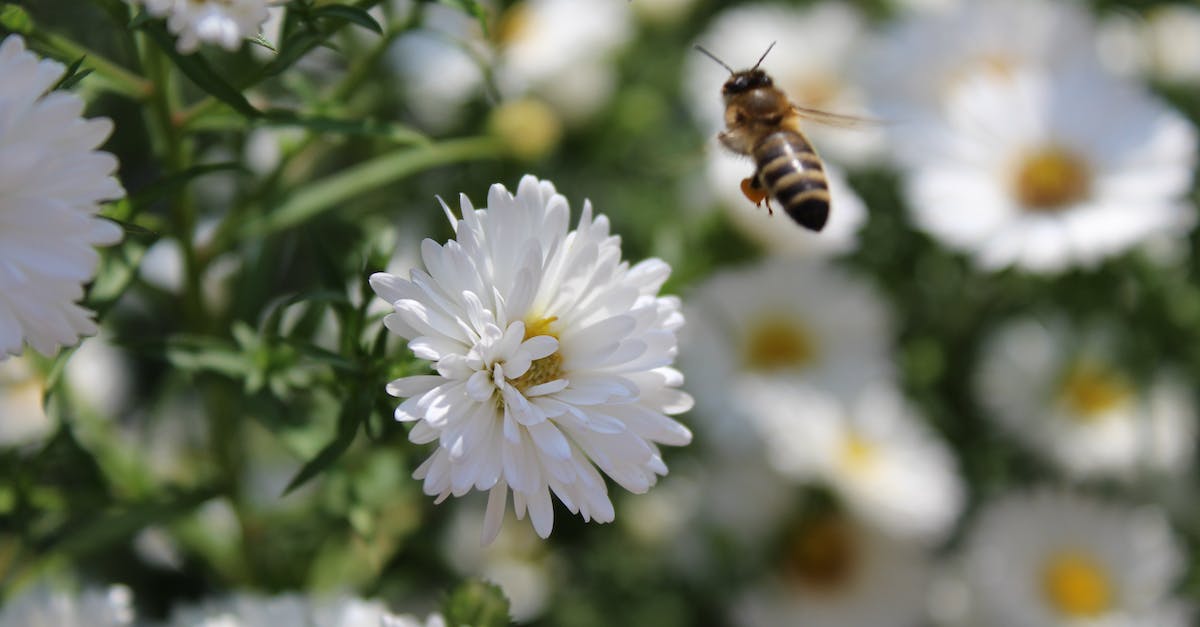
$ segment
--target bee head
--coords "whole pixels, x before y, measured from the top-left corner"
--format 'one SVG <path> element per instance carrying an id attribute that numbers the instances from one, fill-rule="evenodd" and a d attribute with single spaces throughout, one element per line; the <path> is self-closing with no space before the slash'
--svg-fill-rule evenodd
<path id="1" fill-rule="evenodd" d="M 762 69 L 751 69 L 734 73 L 724 84 L 722 90 L 722 95 L 727 96 L 743 93 L 758 88 L 771 87 L 773 83 L 772 79 Z"/>

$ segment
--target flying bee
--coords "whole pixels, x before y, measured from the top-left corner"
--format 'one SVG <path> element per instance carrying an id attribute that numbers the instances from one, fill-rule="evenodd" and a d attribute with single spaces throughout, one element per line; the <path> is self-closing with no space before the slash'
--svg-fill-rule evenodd
<path id="1" fill-rule="evenodd" d="M 774 214 L 769 200 L 774 197 L 794 221 L 811 230 L 820 231 L 828 220 L 831 198 L 823 164 L 816 151 L 800 129 L 800 119 L 806 118 L 834 125 L 856 125 L 867 120 L 800 107 L 790 102 L 784 92 L 775 86 L 770 76 L 758 67 L 773 47 L 773 42 L 751 69 L 736 71 L 700 45 L 695 48 L 729 70 L 731 75 L 721 88 L 725 107 L 725 130 L 718 134 L 719 141 L 731 151 L 754 158 L 756 168 L 754 174 L 741 182 L 741 189 L 744 195 L 759 207 L 765 200 L 769 214 Z"/>

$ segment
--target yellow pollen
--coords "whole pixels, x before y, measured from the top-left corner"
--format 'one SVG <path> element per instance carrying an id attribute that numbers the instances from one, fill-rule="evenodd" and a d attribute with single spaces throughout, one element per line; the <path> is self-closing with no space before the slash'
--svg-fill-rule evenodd
<path id="1" fill-rule="evenodd" d="M 1128 400 L 1132 395 L 1131 385 L 1118 373 L 1098 364 L 1078 364 L 1068 370 L 1061 384 L 1062 399 L 1074 415 L 1085 421 L 1093 420 L 1116 408 Z"/>
<path id="2" fill-rule="evenodd" d="M 1046 563 L 1043 575 L 1043 592 L 1048 603 L 1062 616 L 1070 619 L 1099 617 L 1109 611 L 1113 604 L 1113 592 L 1110 577 L 1102 565 L 1089 555 L 1079 552 L 1065 552 L 1054 556 Z"/>
<path id="3" fill-rule="evenodd" d="M 808 333 L 798 323 L 784 319 L 767 319 L 754 326 L 746 339 L 744 358 L 746 365 L 753 370 L 766 371 L 802 367 L 810 364 L 816 359 L 816 346 Z"/>
<path id="4" fill-rule="evenodd" d="M 563 358 L 560 350 L 555 353 L 533 361 L 529 369 L 519 377 L 512 380 L 512 385 L 522 392 L 531 387 L 556 380 L 564 376 L 562 368 Z M 557 339 L 557 335 L 550 330 L 551 325 L 558 319 L 554 315 L 549 317 L 526 320 L 525 340 L 546 334 Z"/>
<path id="5" fill-rule="evenodd" d="M 853 532 L 842 517 L 837 515 L 824 515 L 803 523 L 788 547 L 786 570 L 799 587 L 817 592 L 835 593 L 850 581 L 858 565 L 860 551 Z"/>
<path id="6" fill-rule="evenodd" d="M 864 471 L 872 465 L 876 458 L 876 449 L 875 445 L 863 437 L 853 432 L 848 434 L 842 444 L 841 459 L 843 466 L 854 473 Z"/>
<path id="7" fill-rule="evenodd" d="M 532 14 L 526 2 L 519 2 L 513 5 L 502 14 L 495 30 L 497 43 L 501 46 L 509 45 L 525 37 L 531 30 Z"/>
<path id="8" fill-rule="evenodd" d="M 1075 154 L 1058 147 L 1047 147 L 1025 155 L 1015 169 L 1014 191 L 1017 201 L 1029 211 L 1042 212 L 1058 211 L 1087 198 L 1090 191 L 1090 174 L 1086 163 Z"/>

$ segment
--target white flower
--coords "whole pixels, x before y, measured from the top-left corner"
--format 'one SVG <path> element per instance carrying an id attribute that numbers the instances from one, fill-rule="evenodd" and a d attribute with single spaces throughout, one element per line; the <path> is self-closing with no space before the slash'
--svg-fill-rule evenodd
<path id="1" fill-rule="evenodd" d="M 457 122 L 470 99 L 481 94 L 485 81 L 483 66 L 490 52 L 477 20 L 460 9 L 446 5 L 433 4 L 423 7 L 422 28 L 411 30 L 399 37 L 389 50 L 387 59 L 404 82 L 408 107 L 423 124 L 438 131 L 444 131 Z"/>
<path id="2" fill-rule="evenodd" d="M 844 403 L 808 386 L 778 381 L 759 381 L 745 384 L 748 403 L 754 423 L 762 430 L 769 460 L 782 473 L 796 479 L 821 482 L 831 488 L 841 502 L 861 520 L 889 534 L 908 540 L 936 541 L 942 539 L 956 522 L 963 507 L 964 492 L 953 457 L 943 442 L 930 431 L 891 385 L 880 383 L 869 385 Z"/>
<path id="3" fill-rule="evenodd" d="M 862 75 L 870 93 L 872 107 L 901 129 L 928 115 L 939 116 L 945 101 L 966 80 L 981 76 L 1004 78 L 1023 71 L 1095 70 L 1100 66 L 1095 54 L 1090 16 L 1079 3 L 1048 0 L 974 0 L 950 3 L 940 10 L 921 11 L 895 24 L 872 47 L 861 66 Z M 898 158 L 903 161 L 915 153 L 902 143 Z"/>
<path id="4" fill-rule="evenodd" d="M 966 81 L 948 102 L 946 119 L 913 128 L 902 142 L 918 159 L 910 161 L 906 190 L 914 223 L 949 247 L 971 253 L 979 265 L 990 270 L 1013 266 L 1030 272 L 1055 273 L 1077 266 L 1091 266 L 1159 234 L 1181 235 L 1192 227 L 1194 209 L 1185 201 L 1196 159 L 1196 132 L 1186 119 L 1135 87 L 1089 72 L 1060 73 L 1018 72 L 1002 78 L 981 76 Z"/>
<path id="5" fill-rule="evenodd" d="M 697 288 L 689 299 L 689 321 L 680 362 L 698 399 L 698 416 L 712 432 L 710 441 L 727 450 L 757 446 L 752 414 L 741 391 L 742 383 L 760 377 L 789 379 L 806 385 L 818 395 L 850 394 L 867 382 L 891 376 L 890 327 L 887 306 L 869 283 L 831 264 L 813 259 L 774 258 L 742 269 L 719 272 Z"/>
<path id="6" fill-rule="evenodd" d="M 167 18 L 167 28 L 178 36 L 177 49 L 184 54 L 195 52 L 202 42 L 216 44 L 230 51 L 236 51 L 245 39 L 255 37 L 269 16 L 266 0 L 142 0 L 148 11 L 155 16 Z"/>
<path id="7" fill-rule="evenodd" d="M 1005 496 L 984 508 L 967 548 L 968 575 L 976 606 L 989 625 L 1033 627 L 1086 626 L 1122 627 L 1187 625 L 1183 611 L 1167 597 L 1183 571 L 1182 551 L 1161 513 L 1148 509 L 1132 509 L 1066 493 L 1037 492 Z"/>
<path id="8" fill-rule="evenodd" d="M 865 94 L 850 79 L 850 69 L 863 42 L 867 26 L 864 19 L 852 6 L 838 2 L 824 2 L 808 7 L 798 8 L 769 4 L 751 4 L 730 9 L 716 16 L 697 42 L 736 70 L 751 67 L 773 41 L 777 43 L 761 65 L 795 104 L 838 114 L 859 115 L 867 114 Z M 720 94 L 721 87 L 729 76 L 728 71 L 702 54 L 694 53 L 686 57 L 684 71 L 685 89 L 697 121 L 705 131 L 715 134 L 723 124 L 724 107 Z M 822 156 L 846 164 L 861 164 L 876 156 L 882 147 L 883 133 L 878 128 L 836 129 L 808 123 L 804 129 Z"/>
<path id="9" fill-rule="evenodd" d="M 878 533 L 848 517 L 837 513 L 806 515 L 789 535 L 782 553 L 782 566 L 780 574 L 738 601 L 735 610 L 735 624 L 751 626 L 803 625 L 809 627 L 917 627 L 923 613 L 929 577 L 929 557 L 921 545 L 899 541 Z"/>
<path id="10" fill-rule="evenodd" d="M 415 422 L 409 438 L 419 444 L 438 442 L 436 451 L 416 471 L 427 493 L 442 499 L 475 490 L 490 490 L 484 533 L 485 543 L 497 535 L 511 488 L 518 519 L 528 511 L 536 532 L 546 538 L 554 522 L 550 491 L 574 513 L 605 523 L 615 516 L 600 470 L 631 492 L 644 493 L 666 472 L 657 444 L 686 445 L 692 433 L 666 415 L 685 412 L 692 398 L 676 389 L 683 375 L 669 367 L 676 354 L 676 331 L 683 323 L 678 299 L 657 295 L 671 268 L 656 258 L 631 266 L 621 260 L 619 237 L 610 235 L 608 219 L 585 204 L 576 230 L 568 231 L 569 207 L 551 184 L 526 175 L 515 197 L 498 184 L 490 188 L 487 209 L 477 210 L 462 196 L 462 220 L 454 220 L 457 238 L 441 245 L 426 239 L 421 250 L 427 271 L 412 270 L 409 280 L 381 272 L 370 277 L 373 289 L 396 309 L 384 320 L 389 329 L 407 339 L 416 356 L 433 361 L 438 374 L 400 378 L 387 386 L 390 394 L 409 398 L 395 411 L 398 420 Z"/>
<path id="11" fill-rule="evenodd" d="M 248 595 L 238 595 L 231 598 L 207 602 L 198 606 L 184 608 L 174 612 L 170 625 L 180 627 L 271 627 L 289 625 L 312 627 L 445 627 L 444 618 L 434 613 L 425 623 L 410 616 L 398 616 L 390 613 L 384 603 L 353 598 L 317 600 L 298 595 L 285 595 L 274 597 L 263 597 Z"/>
<path id="12" fill-rule="evenodd" d="M 498 87 L 505 97 L 513 98 L 533 92 L 543 97 L 568 121 L 576 122 L 590 117 L 609 99 L 616 87 L 616 75 L 611 58 L 633 35 L 633 16 L 627 3 L 604 0 L 524 0 L 512 5 L 502 14 L 497 31 L 495 70 Z"/>
<path id="13" fill-rule="evenodd" d="M 708 152 L 708 175 L 706 179 L 732 223 L 749 238 L 760 244 L 769 252 L 780 255 L 828 255 L 852 251 L 858 247 L 858 232 L 867 220 L 867 211 L 864 203 L 845 180 L 839 168 L 832 164 L 825 164 L 832 198 L 828 223 L 818 234 L 796 224 L 776 205 L 776 215 L 769 215 L 765 207 L 756 207 L 741 191 L 740 182 L 754 173 L 753 161 L 718 147 L 714 138 Z"/>
<path id="14" fill-rule="evenodd" d="M 1197 415 L 1190 387 L 1166 372 L 1153 373 L 1147 384 L 1135 383 L 1134 373 L 1122 365 L 1108 341 L 1112 337 L 1101 329 L 1072 329 L 1061 319 L 1045 325 L 1031 319 L 1019 319 L 997 330 L 986 345 L 975 383 L 982 404 L 1008 433 L 1055 463 L 1074 478 L 1109 477 L 1129 479 L 1147 471 L 1180 475 L 1190 467 L 1194 455 Z"/>
<path id="15" fill-rule="evenodd" d="M 511 619 L 518 623 L 526 623 L 536 618 L 544 611 L 556 588 L 557 580 L 553 574 L 556 563 L 556 555 L 550 551 L 529 526 L 503 525 L 495 541 L 486 547 L 475 541 L 483 521 L 483 513 L 476 509 L 459 507 L 452 516 L 442 537 L 442 550 L 448 564 L 463 577 L 480 577 L 499 586 L 508 602 Z M 652 498 L 668 486 L 663 486 L 638 501 Z"/>
<path id="16" fill-rule="evenodd" d="M 7 601 L 0 611 L 0 627 L 116 627 L 132 625 L 135 617 L 131 591 L 123 586 L 113 586 L 104 591 L 87 590 L 77 594 L 43 588 L 35 588 Z"/>
<path id="17" fill-rule="evenodd" d="M 48 417 L 43 406 L 43 398 L 45 391 L 44 380 L 28 357 L 22 357 L 0 361 L 0 447 L 17 446 L 39 441 L 53 429 L 55 422 Z"/>
<path id="18" fill-rule="evenodd" d="M 1126 75 L 1142 75 L 1177 83 L 1200 83 L 1200 8 L 1186 4 L 1164 4 L 1152 8 L 1143 16 L 1112 12 L 1101 24 L 1098 34 L 1098 52 L 1105 66 L 1118 73 Z"/>
<path id="19" fill-rule="evenodd" d="M 62 64 L 38 58 L 26 50 L 22 38 L 13 34 L 0 43 L 0 262 L 0 356 L 21 354 L 23 342 L 47 356 L 97 331 L 91 312 L 77 304 L 84 294 L 83 284 L 93 277 L 100 258 L 93 246 L 111 244 L 119 240 L 122 232 L 115 224 L 95 217 L 101 201 L 125 195 L 113 175 L 118 163 L 112 155 L 95 150 L 113 130 L 109 119 L 82 119 L 83 101 L 74 94 L 60 91 L 47 94 L 64 72 Z"/>

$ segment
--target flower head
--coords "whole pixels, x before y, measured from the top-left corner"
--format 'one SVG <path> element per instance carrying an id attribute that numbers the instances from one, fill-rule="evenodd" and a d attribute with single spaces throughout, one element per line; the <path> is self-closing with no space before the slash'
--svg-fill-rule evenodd
<path id="1" fill-rule="evenodd" d="M 980 521 L 969 541 L 967 557 L 969 579 L 980 614 L 988 619 L 988 624 L 1045 627 L 1064 625 L 1161 626 L 1188 624 L 1168 594 L 1182 570 L 1181 551 L 1164 518 L 1157 511 L 1126 508 L 1067 493 L 1038 492 L 1010 495 L 988 505 L 980 515 Z"/>
<path id="2" fill-rule="evenodd" d="M 47 93 L 65 71 L 60 63 L 40 59 L 26 50 L 22 39 L 14 34 L 0 42 L 0 261 L 0 356 L 20 354 L 24 342 L 46 356 L 97 331 L 91 312 L 78 304 L 84 293 L 83 284 L 93 277 L 100 258 L 93 246 L 115 243 L 122 235 L 116 224 L 95 217 L 102 201 L 125 195 L 113 175 L 118 163 L 112 155 L 96 150 L 113 129 L 109 119 L 82 119 L 83 100 L 68 92 Z"/>
<path id="3" fill-rule="evenodd" d="M 63 591 L 54 591 L 44 588 L 37 588 L 8 601 L 0 612 L 0 627 L 120 627 L 134 624 L 134 609 L 131 591 L 123 586 L 113 586 L 106 590 L 89 590 L 74 594 Z"/>
<path id="4" fill-rule="evenodd" d="M 166 17 L 168 29 L 178 36 L 177 49 L 185 54 L 197 51 L 201 43 L 217 44 L 230 51 L 237 50 L 246 38 L 254 37 L 268 17 L 269 13 L 266 0 L 142 0 L 149 12 L 160 17 Z"/>
<path id="5" fill-rule="evenodd" d="M 553 523 L 551 491 L 574 513 L 602 522 L 612 521 L 614 514 L 601 471 L 633 493 L 646 492 L 666 470 L 657 444 L 686 445 L 692 433 L 667 415 L 689 410 L 692 398 L 677 389 L 683 376 L 670 367 L 676 352 L 676 331 L 683 323 L 677 298 L 657 296 L 671 269 L 661 260 L 651 259 L 632 266 L 622 261 L 618 237 L 610 235 L 607 217 L 595 215 L 586 201 L 576 230 L 568 230 L 569 207 L 551 184 L 526 176 L 514 196 L 499 184 L 491 188 L 486 209 L 477 210 L 462 196 L 462 219 L 453 219 L 457 237 L 442 245 L 426 239 L 421 250 L 426 270 L 412 270 L 408 279 L 380 272 L 371 277 L 372 287 L 396 310 L 384 320 L 389 329 L 409 340 L 410 350 L 433 363 L 437 374 L 400 378 L 387 386 L 391 395 L 408 398 L 396 410 L 397 420 L 415 423 L 409 437 L 415 443 L 437 443 L 437 450 L 415 471 L 428 495 L 461 496 L 474 489 L 490 491 L 484 534 L 485 543 L 497 535 L 510 489 L 519 519 L 528 511 L 537 534 L 547 538 Z"/>
<path id="6" fill-rule="evenodd" d="M 175 611 L 171 624 L 181 627 L 261 627 L 269 625 L 302 625 L 316 627 L 445 627 L 445 620 L 438 614 L 431 614 L 426 622 L 409 615 L 393 615 L 382 602 L 347 597 L 327 600 L 316 600 L 294 594 L 274 597 L 261 597 L 249 595 L 239 595 Z"/>

